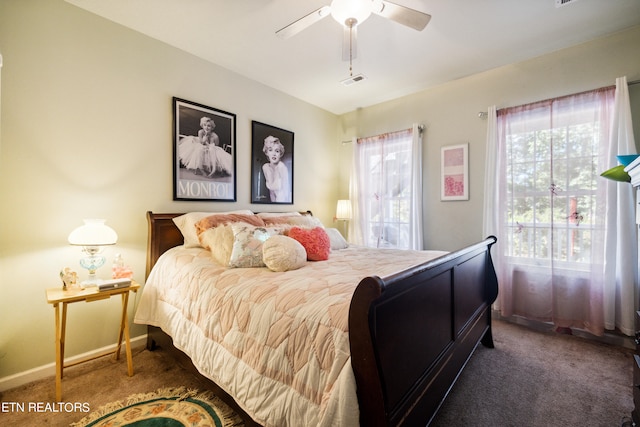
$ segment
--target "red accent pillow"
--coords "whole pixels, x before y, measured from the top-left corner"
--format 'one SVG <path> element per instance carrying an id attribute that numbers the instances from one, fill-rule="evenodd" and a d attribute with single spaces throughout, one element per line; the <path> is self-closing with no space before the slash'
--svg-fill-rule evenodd
<path id="1" fill-rule="evenodd" d="M 328 235 L 322 227 L 316 227 L 312 229 L 306 229 L 298 227 L 293 227 L 288 231 L 288 236 L 298 241 L 305 249 L 307 253 L 307 259 L 310 261 L 320 261 L 329 259 L 330 247 L 330 240 Z"/>

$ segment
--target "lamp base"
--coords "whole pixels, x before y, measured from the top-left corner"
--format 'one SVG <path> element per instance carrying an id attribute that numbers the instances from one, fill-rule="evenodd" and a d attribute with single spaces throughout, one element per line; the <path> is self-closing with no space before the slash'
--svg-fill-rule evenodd
<path id="1" fill-rule="evenodd" d="M 349 220 L 341 220 L 343 219 L 339 220 L 342 221 L 343 235 L 348 242 L 348 228 L 347 221 Z"/>
<path id="2" fill-rule="evenodd" d="M 103 281 L 96 277 L 96 270 L 105 264 L 106 260 L 105 256 L 97 255 L 94 252 L 88 256 L 80 259 L 80 265 L 88 270 L 88 275 L 87 279 L 82 281 L 80 284 L 83 289 L 86 287 L 97 286 Z"/>

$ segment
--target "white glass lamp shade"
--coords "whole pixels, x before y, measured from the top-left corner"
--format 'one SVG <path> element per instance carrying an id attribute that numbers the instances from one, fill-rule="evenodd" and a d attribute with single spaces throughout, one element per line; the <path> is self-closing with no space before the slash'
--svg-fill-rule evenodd
<path id="1" fill-rule="evenodd" d="M 352 217 L 352 211 L 351 204 L 350 200 L 338 200 L 337 204 L 336 215 L 336 220 L 350 220 Z"/>
<path id="2" fill-rule="evenodd" d="M 111 228 L 105 225 L 105 220 L 101 219 L 85 219 L 83 225 L 73 230 L 68 236 L 68 240 L 71 245 L 83 246 L 83 251 L 87 256 L 80 259 L 80 265 L 89 271 L 88 279 L 82 282 L 82 286 L 97 285 L 100 281 L 96 277 L 96 270 L 104 265 L 106 260 L 104 256 L 99 255 L 102 246 L 115 244 L 117 241 L 117 233 Z"/>
<path id="3" fill-rule="evenodd" d="M 348 25 L 347 20 L 354 19 L 356 22 L 356 26 L 360 24 L 370 16 L 373 6 L 373 2 L 370 0 L 333 0 L 331 4 L 331 15 L 336 21 L 342 25 Z"/>
<path id="4" fill-rule="evenodd" d="M 68 240 L 71 245 L 88 246 L 95 246 L 112 245 L 116 243 L 118 237 L 116 232 L 110 227 L 105 225 L 105 219 L 85 219 L 83 225 L 73 230 L 68 236 Z"/>

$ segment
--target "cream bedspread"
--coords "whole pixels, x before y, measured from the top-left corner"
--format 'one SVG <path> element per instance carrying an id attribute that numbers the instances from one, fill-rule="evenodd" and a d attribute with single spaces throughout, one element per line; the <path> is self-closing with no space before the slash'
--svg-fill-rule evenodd
<path id="1" fill-rule="evenodd" d="M 146 282 L 135 317 L 135 323 L 157 326 L 173 337 L 174 345 L 189 355 L 200 372 L 215 382 L 236 399 L 239 405 L 258 422 L 265 426 L 357 426 L 359 416 L 355 382 L 350 361 L 348 333 L 348 314 L 351 297 L 360 279 L 372 275 L 385 276 L 444 254 L 439 251 L 405 251 L 383 250 L 354 247 L 332 252 L 329 261 L 309 262 L 301 269 L 285 272 L 273 272 L 265 268 L 225 268 L 213 262 L 209 252 L 203 249 L 178 247 L 170 250 L 161 256 Z"/>

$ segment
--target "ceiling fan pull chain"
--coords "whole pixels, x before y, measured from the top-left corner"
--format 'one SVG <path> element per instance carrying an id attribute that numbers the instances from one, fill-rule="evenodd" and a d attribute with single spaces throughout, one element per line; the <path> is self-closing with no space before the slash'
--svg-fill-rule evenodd
<path id="1" fill-rule="evenodd" d="M 352 78 L 353 74 L 352 68 L 353 54 L 353 30 L 357 22 L 354 18 L 350 18 L 345 22 L 348 26 L 349 30 L 349 69 L 350 75 Z"/>
<path id="2" fill-rule="evenodd" d="M 350 62 L 349 64 L 350 76 L 353 76 L 352 67 L 352 57 L 353 57 L 352 53 L 352 49 L 353 31 L 353 26 L 350 26 L 349 32 L 350 32 L 349 48 L 350 52 Z"/>

